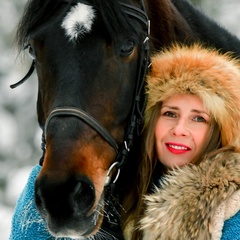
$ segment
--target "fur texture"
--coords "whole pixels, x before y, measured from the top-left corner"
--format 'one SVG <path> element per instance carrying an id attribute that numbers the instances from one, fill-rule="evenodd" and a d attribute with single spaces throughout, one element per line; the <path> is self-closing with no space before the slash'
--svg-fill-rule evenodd
<path id="1" fill-rule="evenodd" d="M 213 159 L 209 159 L 203 162 L 198 166 L 192 165 L 188 165 L 181 169 L 177 169 L 163 179 L 161 183 L 161 188 L 156 188 L 155 193 L 146 197 L 147 210 L 144 217 L 141 221 L 142 228 L 144 231 L 144 239 L 151 240 L 161 239 L 166 240 L 201 240 L 220 239 L 221 233 L 221 229 L 225 220 L 236 213 L 240 208 L 240 204 L 233 200 L 239 199 L 240 177 L 240 153 L 230 151 L 224 151 L 216 155 Z"/>

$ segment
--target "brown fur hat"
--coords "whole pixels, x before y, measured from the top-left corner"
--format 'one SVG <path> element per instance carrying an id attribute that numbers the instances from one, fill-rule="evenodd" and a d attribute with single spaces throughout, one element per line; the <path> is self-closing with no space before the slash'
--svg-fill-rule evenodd
<path id="1" fill-rule="evenodd" d="M 200 97 L 218 124 L 221 131 L 222 145 L 224 146 L 229 145 L 240 146 L 240 63 L 229 54 L 222 55 L 215 50 L 207 49 L 197 45 L 187 47 L 176 45 L 155 55 L 152 59 L 152 69 L 147 78 L 147 92 L 148 100 L 145 115 L 145 125 L 148 125 L 154 106 L 159 102 L 161 102 L 171 96 L 184 93 L 188 94 L 192 94 Z"/>

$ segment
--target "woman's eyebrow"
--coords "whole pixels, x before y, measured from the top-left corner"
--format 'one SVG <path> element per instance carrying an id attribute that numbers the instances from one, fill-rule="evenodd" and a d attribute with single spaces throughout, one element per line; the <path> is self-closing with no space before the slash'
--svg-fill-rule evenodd
<path id="1" fill-rule="evenodd" d="M 175 106 L 163 105 L 162 104 L 162 108 L 167 108 L 175 110 L 179 110 L 179 107 Z"/>
<path id="2" fill-rule="evenodd" d="M 201 114 L 205 114 L 209 116 L 210 116 L 210 114 L 203 110 L 193 109 L 192 108 L 191 112 L 195 112 Z"/>

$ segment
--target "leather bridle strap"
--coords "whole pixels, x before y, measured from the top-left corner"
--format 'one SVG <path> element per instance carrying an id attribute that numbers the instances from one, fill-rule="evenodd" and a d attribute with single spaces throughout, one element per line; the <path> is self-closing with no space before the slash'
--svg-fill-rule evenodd
<path id="1" fill-rule="evenodd" d="M 45 135 L 46 134 L 49 123 L 50 122 L 52 118 L 62 116 L 73 116 L 78 118 L 86 123 L 91 127 L 98 133 L 113 147 L 117 154 L 118 152 L 118 145 L 114 138 L 112 136 L 107 129 L 103 126 L 94 118 L 86 112 L 80 109 L 72 107 L 60 107 L 55 109 L 48 115 L 48 116 L 46 120 L 44 131 Z M 46 143 L 46 139 L 45 137 L 45 141 Z"/>
<path id="2" fill-rule="evenodd" d="M 19 81 L 17 83 L 13 84 L 10 85 L 10 88 L 13 89 L 24 83 L 27 79 L 31 76 L 35 69 L 35 63 L 33 60 L 29 70 L 25 76 Z"/>
<path id="3" fill-rule="evenodd" d="M 142 1 L 142 5 L 144 9 L 144 11 L 142 10 L 138 7 L 133 6 L 122 2 L 120 2 L 121 6 L 124 8 L 124 12 L 128 15 L 133 17 L 137 19 L 145 25 L 146 29 L 149 29 L 149 20 L 146 14 L 145 9 L 144 3 Z"/>

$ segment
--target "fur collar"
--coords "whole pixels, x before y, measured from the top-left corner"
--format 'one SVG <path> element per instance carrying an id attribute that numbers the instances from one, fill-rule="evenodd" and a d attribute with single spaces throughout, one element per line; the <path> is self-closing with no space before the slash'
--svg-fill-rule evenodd
<path id="1" fill-rule="evenodd" d="M 240 173 L 240 154 L 231 150 L 227 150 L 218 152 L 212 159 L 207 159 L 198 166 L 192 165 L 188 165 L 180 169 L 176 169 L 164 177 L 161 181 L 161 188 L 156 188 L 155 193 L 146 197 L 146 211 L 145 215 L 141 221 L 141 227 L 144 232 L 144 239 L 151 240 L 161 239 L 166 240 L 201 240 L 220 239 L 224 220 L 235 214 L 240 208 Z"/>

